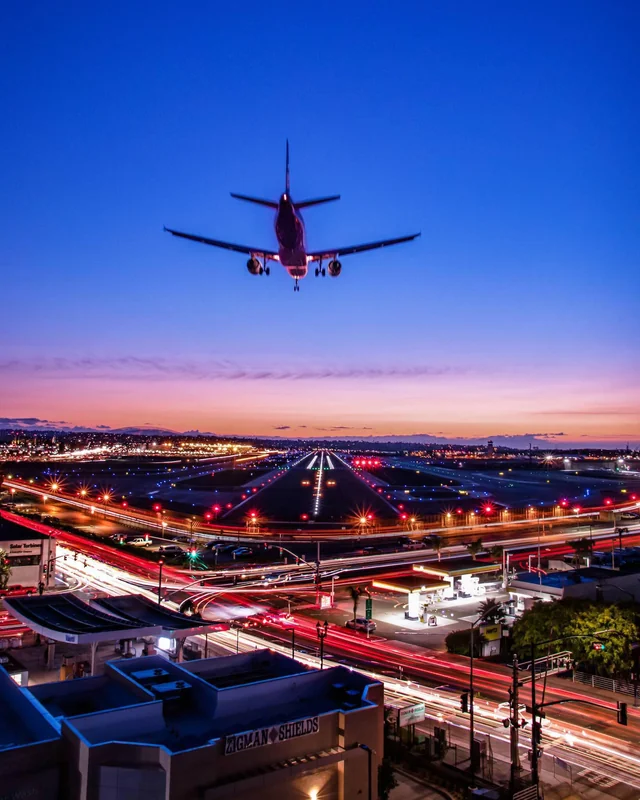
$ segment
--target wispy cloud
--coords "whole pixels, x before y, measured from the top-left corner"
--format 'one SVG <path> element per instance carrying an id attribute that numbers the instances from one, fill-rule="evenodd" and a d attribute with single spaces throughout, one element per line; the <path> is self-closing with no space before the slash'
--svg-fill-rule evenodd
<path id="1" fill-rule="evenodd" d="M 579 409 L 557 409 L 536 411 L 535 414 L 549 416 L 605 416 L 609 417 L 616 416 L 640 416 L 640 409 L 637 407 L 606 407 L 600 406 L 598 407 Z"/>
<path id="2" fill-rule="evenodd" d="M 280 426 L 274 426 L 274 430 L 278 430 L 281 431 L 286 430 L 290 430 L 291 428 L 291 426 L 287 425 L 284 425 Z"/>
<path id="3" fill-rule="evenodd" d="M 124 356 L 111 358 L 81 358 L 13 359 L 0 362 L 0 374 L 29 374 L 49 378 L 75 378 L 160 381 L 176 379 L 242 381 L 294 381 L 328 379 L 370 379 L 394 377 L 430 377 L 464 373 L 462 369 L 433 365 L 389 366 L 325 367 L 262 368 L 241 366 L 225 360 L 189 361 Z"/>

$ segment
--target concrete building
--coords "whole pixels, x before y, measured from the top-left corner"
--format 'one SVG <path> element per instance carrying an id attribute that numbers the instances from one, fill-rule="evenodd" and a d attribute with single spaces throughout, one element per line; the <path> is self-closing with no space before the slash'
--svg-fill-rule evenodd
<path id="1" fill-rule="evenodd" d="M 46 535 L 0 519 L 0 549 L 4 551 L 11 569 L 8 587 L 20 586 L 36 590 L 40 582 L 46 582 L 46 569 L 51 560 L 55 558 L 55 540 Z"/>
<path id="2" fill-rule="evenodd" d="M 531 572 L 518 573 L 511 581 L 508 590 L 513 603 L 515 612 L 519 613 L 531 607 L 536 600 L 551 601 L 566 598 L 575 598 L 608 602 L 640 602 L 640 564 L 633 565 L 629 564 L 620 569 L 614 569 L 597 566 L 574 568 L 567 568 L 547 573 Z"/>
<path id="3" fill-rule="evenodd" d="M 0 796 L 5 800 L 27 797 L 39 800 L 253 800 L 364 800 L 377 797 L 377 767 L 383 748 L 384 697 L 382 684 L 341 666 L 321 671 L 304 667 L 296 661 L 266 650 L 178 665 L 156 656 L 107 663 L 105 675 L 20 689 L 0 668 Z M 50 782 L 42 779 L 45 770 L 53 770 Z"/>

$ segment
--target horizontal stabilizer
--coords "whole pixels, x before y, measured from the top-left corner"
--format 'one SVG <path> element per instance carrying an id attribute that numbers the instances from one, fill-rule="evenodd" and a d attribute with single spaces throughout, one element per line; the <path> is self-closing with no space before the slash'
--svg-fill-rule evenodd
<path id="1" fill-rule="evenodd" d="M 273 201 L 257 198 L 252 197 L 234 193 L 231 193 L 231 196 L 238 199 L 260 205 L 275 209 L 279 208 L 278 207 L 278 203 Z"/>
<path id="2" fill-rule="evenodd" d="M 330 196 L 308 200 L 300 202 L 295 202 L 295 206 L 297 209 L 301 209 L 330 202 L 335 201 L 340 199 L 340 195 L 333 195 L 335 196 Z"/>

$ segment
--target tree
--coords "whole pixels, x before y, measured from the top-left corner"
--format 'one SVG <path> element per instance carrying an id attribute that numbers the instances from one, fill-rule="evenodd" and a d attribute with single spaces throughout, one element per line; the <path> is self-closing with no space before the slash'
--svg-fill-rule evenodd
<path id="1" fill-rule="evenodd" d="M 516 622 L 513 629 L 513 648 L 524 661 L 530 658 L 530 644 L 558 639 L 547 645 L 536 648 L 535 658 L 565 649 L 572 651 L 574 661 L 601 675 L 611 676 L 631 670 L 633 664 L 630 643 L 638 640 L 637 607 L 615 605 L 575 598 L 569 598 L 549 603 L 537 603 Z M 597 650 L 593 647 L 594 642 L 604 642 L 605 648 Z M 574 634 L 585 638 L 569 639 Z M 610 631 L 610 633 L 597 633 L 602 631 Z"/>
<path id="2" fill-rule="evenodd" d="M 504 547 L 500 545 L 493 545 L 490 550 L 490 554 L 494 559 L 502 561 L 504 553 Z"/>
<path id="3" fill-rule="evenodd" d="M 378 795 L 381 800 L 388 800 L 390 796 L 391 791 L 398 786 L 398 783 L 390 759 L 386 757 L 384 757 L 378 769 Z"/>
<path id="4" fill-rule="evenodd" d="M 582 538 L 576 540 L 570 541 L 569 544 L 571 546 L 575 553 L 573 561 L 575 565 L 579 564 L 582 559 L 590 557 L 593 549 L 593 542 L 588 538 Z"/>
<path id="5" fill-rule="evenodd" d="M 4 589 L 7 587 L 11 574 L 11 569 L 6 553 L 3 549 L 0 549 L 0 589 Z"/>
<path id="6" fill-rule="evenodd" d="M 353 616 L 354 624 L 357 617 L 357 613 L 360 600 L 361 596 L 365 594 L 365 590 L 360 587 L 356 587 L 352 586 L 349 591 L 353 604 Z"/>
<path id="7" fill-rule="evenodd" d="M 476 560 L 478 554 L 483 550 L 483 546 L 482 542 L 480 538 L 467 544 L 467 549 L 469 553 L 474 561 Z"/>
<path id="8" fill-rule="evenodd" d="M 455 630 L 448 634 L 445 639 L 445 644 L 447 652 L 465 656 L 470 656 L 470 649 L 471 633 L 469 628 L 462 630 Z M 474 656 L 479 658 L 481 651 L 481 646 L 483 643 L 483 638 L 479 631 L 475 631 L 474 636 Z"/>
<path id="9" fill-rule="evenodd" d="M 431 547 L 437 554 L 439 562 L 441 559 L 441 550 L 444 544 L 443 538 L 439 536 L 434 534 L 429 537 L 429 543 Z"/>
<path id="10" fill-rule="evenodd" d="M 482 620 L 490 624 L 496 624 L 504 622 L 505 616 L 504 606 L 494 598 L 488 598 L 481 603 L 478 609 Z"/>

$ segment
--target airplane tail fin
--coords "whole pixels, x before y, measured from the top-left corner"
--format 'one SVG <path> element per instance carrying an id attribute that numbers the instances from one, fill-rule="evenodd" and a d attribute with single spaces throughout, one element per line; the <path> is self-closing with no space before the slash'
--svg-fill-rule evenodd
<path id="1" fill-rule="evenodd" d="M 340 199 L 340 195 L 333 195 L 335 196 L 330 196 L 318 198 L 313 199 L 295 203 L 296 208 L 300 209 L 322 204 L 338 200 Z"/>
<path id="2" fill-rule="evenodd" d="M 257 198 L 252 197 L 234 193 L 230 193 L 232 197 L 248 202 L 276 209 L 278 208 L 278 203 L 273 201 Z"/>
<path id="3" fill-rule="evenodd" d="M 290 181 L 289 158 L 289 143 L 287 138 L 286 143 L 286 163 L 285 186 L 285 190 L 288 195 L 290 192 Z"/>

